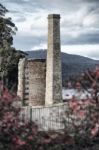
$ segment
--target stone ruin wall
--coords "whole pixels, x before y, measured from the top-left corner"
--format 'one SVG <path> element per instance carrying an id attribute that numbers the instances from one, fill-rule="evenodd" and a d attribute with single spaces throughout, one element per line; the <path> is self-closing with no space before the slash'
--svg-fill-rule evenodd
<path id="1" fill-rule="evenodd" d="M 46 80 L 45 82 L 46 71 L 46 67 L 45 60 L 41 59 L 24 59 L 26 58 L 19 60 L 19 64 L 18 79 L 19 83 L 18 84 L 18 95 L 21 99 L 22 101 L 22 105 L 26 106 L 27 105 L 32 106 L 30 105 L 34 106 L 39 105 L 44 105 L 45 103 L 45 88 Z"/>
<path id="2" fill-rule="evenodd" d="M 18 87 L 17 94 L 20 98 L 22 101 L 23 104 L 24 92 L 24 77 L 25 73 L 24 75 L 25 67 L 25 58 L 21 59 L 20 60 L 18 66 Z"/>
<path id="3" fill-rule="evenodd" d="M 35 106 L 40 105 L 51 105 L 55 103 L 59 103 L 62 102 L 62 78 L 61 73 L 62 75 L 61 68 L 61 55 L 60 50 L 61 52 L 60 43 L 60 15 L 56 14 L 52 14 L 48 15 L 48 40 L 47 59 L 45 64 L 45 60 L 41 59 L 24 59 L 20 60 L 19 64 L 18 87 L 18 94 L 22 100 L 23 105 Z"/>

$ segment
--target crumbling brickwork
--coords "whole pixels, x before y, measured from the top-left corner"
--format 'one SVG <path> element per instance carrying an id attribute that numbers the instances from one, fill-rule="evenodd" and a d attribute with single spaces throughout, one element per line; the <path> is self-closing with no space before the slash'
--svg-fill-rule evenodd
<path id="1" fill-rule="evenodd" d="M 21 98 L 23 102 L 23 105 L 35 106 L 38 105 L 44 105 L 45 103 L 45 79 L 46 71 L 45 60 L 41 59 L 25 59 L 24 62 L 24 66 L 22 62 L 23 60 L 20 61 L 19 66 L 19 78 L 18 82 L 19 80 L 18 87 L 18 94 Z M 22 70 L 23 68 L 23 72 Z"/>
<path id="2" fill-rule="evenodd" d="M 18 82 L 18 94 L 22 100 L 24 106 L 25 105 L 35 106 L 38 105 L 49 105 L 62 102 L 62 84 L 61 65 L 60 40 L 60 15 L 54 14 L 50 14 L 48 17 L 48 43 L 47 56 L 47 60 L 45 64 L 45 60 L 41 59 L 24 59 L 20 60 L 19 65 Z"/>

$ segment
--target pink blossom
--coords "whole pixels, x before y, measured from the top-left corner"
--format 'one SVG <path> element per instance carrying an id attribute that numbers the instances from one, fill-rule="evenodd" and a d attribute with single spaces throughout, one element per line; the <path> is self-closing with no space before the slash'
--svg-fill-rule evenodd
<path id="1" fill-rule="evenodd" d="M 30 134 L 30 136 L 28 136 L 28 140 L 33 140 L 33 138 Z"/>
<path id="2" fill-rule="evenodd" d="M 26 144 L 26 142 L 21 139 L 17 136 L 13 138 L 13 141 L 17 144 L 21 146 Z"/>
<path id="3" fill-rule="evenodd" d="M 25 145 L 26 143 L 26 142 L 20 139 L 18 139 L 17 143 L 20 145 Z"/>
<path id="4" fill-rule="evenodd" d="M 38 126 L 37 128 L 36 126 L 32 128 L 32 132 L 33 134 L 37 134 L 38 132 Z"/>
<path id="5" fill-rule="evenodd" d="M 51 142 L 51 139 L 49 138 L 45 138 L 45 140 L 44 138 L 42 142 L 45 144 L 47 144 Z"/>
<path id="6" fill-rule="evenodd" d="M 70 101 L 69 104 L 70 108 L 74 110 L 75 112 L 75 110 L 79 110 L 80 108 L 80 106 L 77 101 Z"/>
<path id="7" fill-rule="evenodd" d="M 96 127 L 91 130 L 91 134 L 93 137 L 96 136 L 99 130 L 99 128 L 97 127 Z"/>
<path id="8" fill-rule="evenodd" d="M 3 92 L 3 98 L 8 100 L 12 100 L 12 96 L 9 92 L 7 88 L 5 88 L 5 90 Z"/>
<path id="9" fill-rule="evenodd" d="M 88 100 L 87 99 L 84 103 L 85 106 L 89 106 L 91 102 Z"/>
<path id="10" fill-rule="evenodd" d="M 81 105 L 82 105 L 85 103 L 81 100 L 77 102 Z"/>
<path id="11" fill-rule="evenodd" d="M 83 110 L 79 111 L 78 115 L 82 120 L 85 116 L 85 111 L 81 111 Z"/>

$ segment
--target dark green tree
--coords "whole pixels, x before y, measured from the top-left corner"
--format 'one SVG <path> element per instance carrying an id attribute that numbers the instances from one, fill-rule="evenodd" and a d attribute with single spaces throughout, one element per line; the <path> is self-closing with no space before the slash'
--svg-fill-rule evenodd
<path id="1" fill-rule="evenodd" d="M 6 14 L 8 11 L 1 3 L 0 6 L 0 77 L 3 82 L 3 84 L 9 85 L 9 88 L 11 88 L 13 84 L 13 88 L 14 86 L 16 90 L 17 81 L 18 67 L 18 63 L 19 59 L 25 56 L 25 53 L 21 51 L 17 50 L 16 49 L 12 47 L 13 41 L 13 35 L 16 33 L 17 29 L 15 25 L 12 21 L 11 18 L 7 18 L 6 15 Z"/>
<path id="2" fill-rule="evenodd" d="M 11 18 L 9 18 L 5 17 L 5 16 L 8 11 L 1 3 L 0 6 L 0 48 L 4 48 L 7 49 L 7 47 L 12 45 L 13 43 L 13 33 L 14 35 L 17 29 L 15 25 L 12 21 Z"/>

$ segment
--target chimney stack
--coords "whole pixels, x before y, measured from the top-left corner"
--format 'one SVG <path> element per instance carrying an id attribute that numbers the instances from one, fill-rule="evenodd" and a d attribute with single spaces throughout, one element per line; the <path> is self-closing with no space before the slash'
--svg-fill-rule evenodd
<path id="1" fill-rule="evenodd" d="M 47 55 L 46 78 L 46 88 L 45 99 L 45 103 L 46 105 L 50 105 L 56 103 L 62 102 L 62 83 L 61 66 L 61 55 L 60 48 L 61 50 L 60 45 L 60 15 L 58 14 L 49 14 L 48 17 L 48 42 Z"/>

